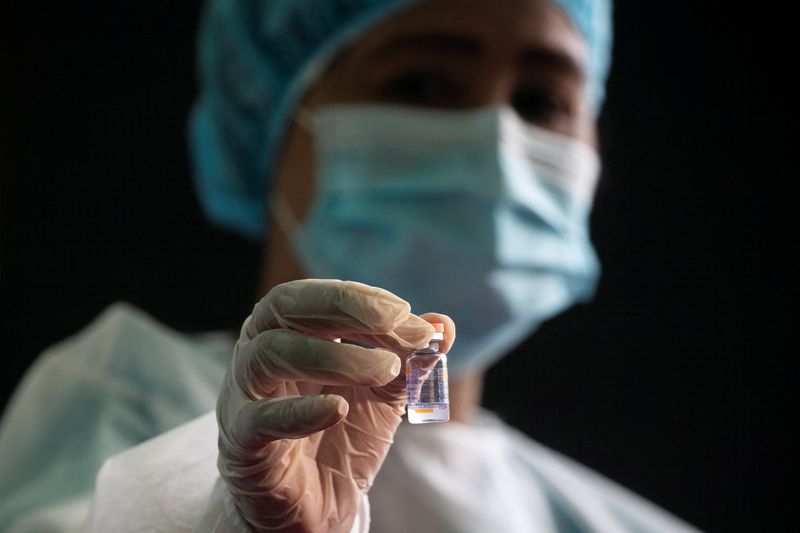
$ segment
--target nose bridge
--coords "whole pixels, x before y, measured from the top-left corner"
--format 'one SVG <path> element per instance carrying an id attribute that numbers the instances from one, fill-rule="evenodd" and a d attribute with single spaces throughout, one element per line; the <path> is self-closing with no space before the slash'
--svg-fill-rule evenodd
<path id="1" fill-rule="evenodd" d="M 477 71 L 473 75 L 473 100 L 472 104 L 476 107 L 502 106 L 510 102 L 515 85 L 517 76 L 513 59 L 510 54 L 497 51 L 486 55 L 479 64 Z"/>

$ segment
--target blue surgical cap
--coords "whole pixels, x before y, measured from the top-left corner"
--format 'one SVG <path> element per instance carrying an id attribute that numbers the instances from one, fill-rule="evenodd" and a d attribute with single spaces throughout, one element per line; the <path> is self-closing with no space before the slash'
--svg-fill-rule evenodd
<path id="1" fill-rule="evenodd" d="M 205 213 L 214 224 L 252 239 L 260 239 L 264 233 L 265 213 L 269 180 L 292 109 L 335 54 L 365 31 L 400 9 L 424 0 L 209 0 L 203 13 L 198 39 L 198 53 L 200 93 L 192 111 L 189 128 L 189 142 L 197 193 Z M 589 95 L 595 111 L 600 110 L 610 59 L 611 37 L 611 0 L 550 0 L 563 9 L 587 43 Z"/>

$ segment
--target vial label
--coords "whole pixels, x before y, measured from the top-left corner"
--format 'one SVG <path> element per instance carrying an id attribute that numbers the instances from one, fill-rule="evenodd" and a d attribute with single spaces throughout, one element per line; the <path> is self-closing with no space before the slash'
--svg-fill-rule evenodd
<path id="1" fill-rule="evenodd" d="M 406 370 L 406 380 L 408 399 L 407 413 L 409 422 L 414 423 L 445 422 L 449 420 L 449 402 L 446 360 L 441 354 L 434 354 L 428 355 L 418 354 L 408 358 Z"/>

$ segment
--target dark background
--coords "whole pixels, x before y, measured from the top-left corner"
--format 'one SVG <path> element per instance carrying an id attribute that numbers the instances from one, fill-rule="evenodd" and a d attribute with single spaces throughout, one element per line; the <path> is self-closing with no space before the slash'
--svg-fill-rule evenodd
<path id="1" fill-rule="evenodd" d="M 596 469 L 708 531 L 797 531 L 797 519 L 786 494 L 795 445 L 787 436 L 795 421 L 796 366 L 787 364 L 797 344 L 788 282 L 797 240 L 787 213 L 768 198 L 787 174 L 784 165 L 793 155 L 767 156 L 779 131 L 775 123 L 791 121 L 797 104 L 782 104 L 763 55 L 773 46 L 757 12 L 698 14 L 695 2 L 659 3 L 624 0 L 616 1 L 616 44 L 606 106 L 601 122 L 605 174 L 593 217 L 593 236 L 605 270 L 596 300 L 547 323 L 532 339 L 490 371 L 485 402 L 534 438 Z M 184 139 L 185 122 L 194 92 L 193 41 L 198 10 L 196 3 L 117 1 L 3 6 L 0 138 L 0 294 L 2 305 L 2 405 L 26 367 L 43 348 L 80 329 L 111 302 L 124 298 L 177 329 L 192 331 L 238 326 L 251 309 L 259 260 L 257 247 L 213 229 L 203 218 L 192 192 Z"/>

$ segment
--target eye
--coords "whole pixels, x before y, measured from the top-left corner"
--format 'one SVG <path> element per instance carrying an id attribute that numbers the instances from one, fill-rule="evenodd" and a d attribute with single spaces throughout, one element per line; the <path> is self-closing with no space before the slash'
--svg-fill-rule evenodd
<path id="1" fill-rule="evenodd" d="M 441 73 L 430 71 L 415 71 L 404 73 L 390 79 L 380 87 L 380 96 L 385 100 L 419 106 L 440 107 L 451 107 L 458 104 L 461 94 L 459 86 Z"/>
<path id="2" fill-rule="evenodd" d="M 557 95 L 547 89 L 535 88 L 526 88 L 516 91 L 512 96 L 511 105 L 524 120 L 535 123 L 547 125 L 564 118 L 569 118 L 571 115 L 571 106 Z"/>

